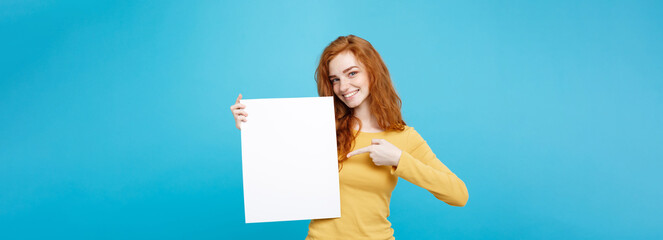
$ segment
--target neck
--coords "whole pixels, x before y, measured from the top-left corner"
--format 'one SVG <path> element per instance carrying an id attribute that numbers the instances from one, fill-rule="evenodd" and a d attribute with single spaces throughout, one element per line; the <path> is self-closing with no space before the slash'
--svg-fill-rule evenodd
<path id="1" fill-rule="evenodd" d="M 353 115 L 359 119 L 361 121 L 362 125 L 362 129 L 369 130 L 373 131 L 381 129 L 378 123 L 376 118 L 371 114 L 370 109 L 370 102 L 366 101 L 365 100 L 362 104 L 354 108 L 354 113 Z M 355 129 L 358 129 L 358 126 L 356 126 Z"/>

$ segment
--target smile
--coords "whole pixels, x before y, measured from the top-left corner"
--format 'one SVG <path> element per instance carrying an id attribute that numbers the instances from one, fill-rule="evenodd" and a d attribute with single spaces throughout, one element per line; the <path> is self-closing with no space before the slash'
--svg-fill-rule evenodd
<path id="1" fill-rule="evenodd" d="M 351 93 L 344 95 L 345 98 L 349 98 L 353 96 L 360 91 L 359 90 L 358 88 L 357 90 Z"/>

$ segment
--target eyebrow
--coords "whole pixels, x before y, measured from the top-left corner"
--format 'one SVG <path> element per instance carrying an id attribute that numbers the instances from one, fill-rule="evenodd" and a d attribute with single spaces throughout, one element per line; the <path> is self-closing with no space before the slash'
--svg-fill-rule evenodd
<path id="1" fill-rule="evenodd" d="M 359 68 L 356 66 L 351 66 L 349 67 L 344 70 L 343 69 L 343 73 L 345 73 L 353 68 Z M 330 75 L 329 78 L 336 77 L 335 75 Z"/>

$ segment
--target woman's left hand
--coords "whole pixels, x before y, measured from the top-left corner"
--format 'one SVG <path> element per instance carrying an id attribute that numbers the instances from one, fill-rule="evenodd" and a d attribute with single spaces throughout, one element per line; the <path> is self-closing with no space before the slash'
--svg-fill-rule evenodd
<path id="1" fill-rule="evenodd" d="M 399 160 L 402 153 L 400 149 L 389 142 L 383 139 L 372 139 L 372 145 L 350 152 L 347 156 L 348 158 L 352 156 L 364 153 L 368 153 L 375 165 L 380 166 L 398 166 Z"/>

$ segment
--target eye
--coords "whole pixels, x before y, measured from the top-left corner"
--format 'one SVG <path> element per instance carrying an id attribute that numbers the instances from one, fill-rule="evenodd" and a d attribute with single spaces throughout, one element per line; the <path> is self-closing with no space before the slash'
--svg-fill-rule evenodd
<path id="1" fill-rule="evenodd" d="M 338 80 L 340 80 L 338 78 L 334 78 L 329 80 L 333 83 Z"/>
<path id="2" fill-rule="evenodd" d="M 350 72 L 349 75 L 352 76 L 356 75 L 358 72 L 356 71 L 352 71 L 354 72 Z"/>

